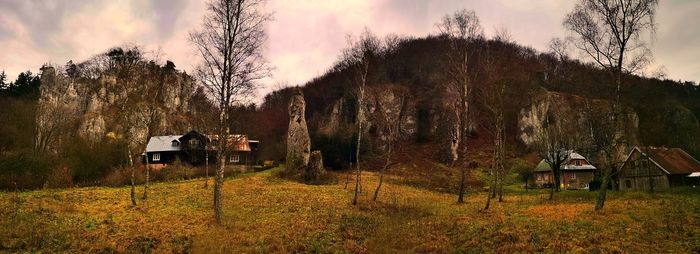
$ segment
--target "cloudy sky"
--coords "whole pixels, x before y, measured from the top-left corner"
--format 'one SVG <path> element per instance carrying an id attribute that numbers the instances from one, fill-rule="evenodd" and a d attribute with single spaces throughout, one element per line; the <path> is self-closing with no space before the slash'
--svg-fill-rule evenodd
<path id="1" fill-rule="evenodd" d="M 268 42 L 265 49 L 265 57 L 275 69 L 271 78 L 266 81 L 262 94 L 283 84 L 300 84 L 326 71 L 335 61 L 346 42 L 347 35 L 360 33 L 365 26 L 378 35 L 394 34 L 418 37 L 436 32 L 435 25 L 443 15 L 462 8 L 474 9 L 479 16 L 488 36 L 498 27 L 505 27 L 510 31 L 512 38 L 521 44 L 544 50 L 550 38 L 567 36 L 561 24 L 566 12 L 572 9 L 575 1 L 563 0 L 444 0 L 437 1 L 415 0 L 371 0 L 364 1 L 344 0 L 340 1 L 318 0 L 271 0 L 265 8 L 274 13 L 274 20 L 268 24 Z M 197 62 L 197 56 L 187 40 L 187 34 L 198 27 L 205 12 L 204 1 L 196 0 L 0 0 L 0 68 L 13 80 L 20 71 L 30 70 L 36 73 L 43 63 L 63 64 L 69 60 L 79 62 L 115 46 L 140 45 L 162 61 L 173 60 L 179 69 L 191 70 Z M 663 68 L 671 79 L 700 81 L 700 1 L 666 0 L 660 2 L 657 16 L 658 28 L 653 47 L 655 62 L 650 70 Z"/>

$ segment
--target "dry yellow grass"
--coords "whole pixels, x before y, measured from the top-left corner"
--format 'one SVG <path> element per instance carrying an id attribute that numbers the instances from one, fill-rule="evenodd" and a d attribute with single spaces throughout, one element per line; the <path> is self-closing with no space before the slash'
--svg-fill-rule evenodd
<path id="1" fill-rule="evenodd" d="M 213 224 L 212 189 L 204 189 L 202 180 L 152 184 L 147 202 L 140 201 L 138 207 L 132 208 L 129 201 L 129 188 L 88 188 L 0 193 L 0 251 L 13 252 L 35 251 L 50 252 L 183 252 L 206 253 L 332 252 L 375 253 L 414 252 L 455 253 L 570 252 L 574 253 L 609 252 L 649 253 L 660 252 L 691 253 L 700 251 L 700 196 L 693 190 L 677 193 L 650 194 L 642 193 L 613 193 L 603 212 L 593 212 L 594 193 L 575 191 L 557 193 L 555 202 L 544 200 L 544 191 L 525 193 L 511 190 L 503 203 L 495 202 L 488 212 L 480 212 L 486 197 L 481 193 L 471 193 L 465 205 L 454 204 L 455 195 L 402 185 L 397 176 L 388 176 L 394 180 L 384 184 L 379 203 L 370 200 L 378 177 L 373 173 L 364 173 L 364 191 L 358 206 L 351 206 L 352 190 L 343 188 L 345 182 L 327 185 L 307 185 L 278 178 L 270 171 L 227 178 L 224 187 L 223 226 Z"/>

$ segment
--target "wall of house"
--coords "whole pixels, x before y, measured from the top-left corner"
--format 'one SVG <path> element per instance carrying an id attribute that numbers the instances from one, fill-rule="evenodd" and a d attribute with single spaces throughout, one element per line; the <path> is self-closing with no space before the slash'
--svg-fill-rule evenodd
<path id="1" fill-rule="evenodd" d="M 147 156 L 149 164 L 166 164 L 174 162 L 177 157 L 177 152 L 171 152 L 165 151 L 167 152 L 151 152 L 147 153 Z M 157 154 L 155 153 L 160 154 L 160 158 L 158 161 L 154 161 L 153 158 L 154 154 Z"/>
<path id="2" fill-rule="evenodd" d="M 568 164 L 571 165 L 576 166 L 580 166 L 587 165 L 586 161 L 582 159 L 573 159 L 575 160 L 570 160 Z M 576 163 L 578 162 L 579 164 L 577 165 Z"/>
<path id="3" fill-rule="evenodd" d="M 590 171 L 578 171 L 576 172 L 562 172 L 562 181 L 564 184 L 565 188 L 570 189 L 584 189 L 589 187 L 589 183 L 594 179 L 594 173 Z"/>
<path id="4" fill-rule="evenodd" d="M 622 168 L 619 175 L 619 184 L 620 190 L 627 191 L 635 190 L 639 191 L 658 190 L 670 189 L 670 184 L 666 173 L 657 166 L 651 161 L 643 157 L 636 149 L 626 162 Z"/>
<path id="5" fill-rule="evenodd" d="M 630 177 L 620 178 L 620 190 L 625 191 L 647 191 L 652 190 L 652 185 L 654 190 L 666 190 L 670 188 L 668 179 L 666 175 L 658 176 L 634 177 Z"/>
<path id="6" fill-rule="evenodd" d="M 594 173 L 591 171 L 578 171 L 574 172 L 570 171 L 561 171 L 561 183 L 564 185 L 563 188 L 568 189 L 582 189 L 587 188 L 589 184 L 594 178 Z M 535 185 L 538 187 L 544 187 L 554 182 L 554 175 L 550 172 L 535 172 L 533 176 Z"/>

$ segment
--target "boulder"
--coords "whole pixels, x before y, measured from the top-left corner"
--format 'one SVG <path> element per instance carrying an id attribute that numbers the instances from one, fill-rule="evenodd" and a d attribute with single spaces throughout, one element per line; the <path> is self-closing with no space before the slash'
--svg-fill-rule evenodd
<path id="1" fill-rule="evenodd" d="M 310 154 L 310 158 L 308 166 L 305 173 L 304 178 L 308 181 L 319 181 L 324 171 L 323 160 L 321 151 L 315 150 Z"/>
<path id="2" fill-rule="evenodd" d="M 291 98 L 288 109 L 289 115 L 289 124 L 287 136 L 287 142 L 286 169 L 289 173 L 302 172 L 306 169 L 309 162 L 310 150 L 310 139 L 305 118 L 305 103 L 303 93 L 298 89 Z"/>

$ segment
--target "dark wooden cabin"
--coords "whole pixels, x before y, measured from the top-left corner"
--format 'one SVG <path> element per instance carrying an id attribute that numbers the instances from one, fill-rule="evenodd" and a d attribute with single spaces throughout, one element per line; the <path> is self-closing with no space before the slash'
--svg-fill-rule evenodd
<path id="1" fill-rule="evenodd" d="M 146 158 L 149 164 L 156 166 L 162 166 L 173 163 L 177 159 L 188 164 L 197 166 L 207 163 L 214 164 L 218 164 L 218 155 L 217 146 L 219 141 L 217 135 L 205 135 L 193 130 L 183 135 L 178 135 L 156 136 L 150 138 L 146 148 L 145 160 Z M 242 165 L 251 166 L 257 163 L 257 152 L 260 141 L 254 140 L 249 140 L 246 135 L 236 134 L 231 134 L 228 139 L 229 151 L 225 156 L 226 162 L 231 165 Z"/>
<path id="2" fill-rule="evenodd" d="M 639 147 L 634 147 L 621 167 L 619 172 L 620 190 L 663 190 L 676 187 L 685 186 L 696 186 L 700 183 L 698 177 L 689 177 L 691 174 L 700 172 L 700 163 L 694 158 L 680 148 Z"/>

